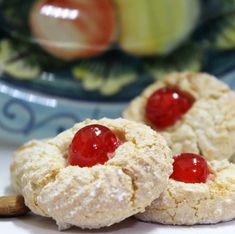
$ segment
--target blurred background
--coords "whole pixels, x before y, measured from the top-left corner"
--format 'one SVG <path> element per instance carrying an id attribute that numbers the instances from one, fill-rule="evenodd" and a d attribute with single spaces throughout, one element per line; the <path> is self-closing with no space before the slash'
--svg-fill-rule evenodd
<path id="1" fill-rule="evenodd" d="M 129 101 L 141 92 L 145 87 L 159 79 L 169 72 L 189 70 L 194 71 L 203 71 L 212 73 L 235 89 L 235 0 L 102 0 L 0 0 L 0 138 L 10 142 L 21 143 L 33 138 L 43 138 L 53 136 L 76 123 L 86 118 L 117 117 L 121 116 L 122 111 Z"/>

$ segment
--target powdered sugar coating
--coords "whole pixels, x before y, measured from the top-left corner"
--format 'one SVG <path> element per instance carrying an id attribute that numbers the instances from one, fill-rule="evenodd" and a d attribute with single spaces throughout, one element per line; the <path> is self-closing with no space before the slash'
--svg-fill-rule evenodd
<path id="1" fill-rule="evenodd" d="M 235 218 L 235 164 L 230 163 L 226 160 L 221 161 L 211 161 L 209 165 L 213 173 L 206 183 L 201 183 L 195 184 L 179 182 L 172 179 L 170 179 L 167 189 L 162 193 L 160 197 L 153 202 L 150 207 L 146 208 L 145 212 L 136 216 L 140 220 L 151 222 L 156 222 L 165 224 L 182 225 L 205 224 L 217 223 L 223 221 L 227 221 Z"/>
<path id="2" fill-rule="evenodd" d="M 186 152 L 201 154 L 210 160 L 216 159 L 220 160 L 224 159 L 228 159 L 235 154 L 235 94 L 229 88 L 229 87 L 214 77 L 203 73 L 198 73 L 185 72 L 181 73 L 174 73 L 167 76 L 162 80 L 157 82 L 146 89 L 140 96 L 133 100 L 125 111 L 123 115 L 125 118 L 139 122 L 150 124 L 145 120 L 145 106 L 148 98 L 154 91 L 167 86 L 175 86 L 189 93 L 195 98 L 195 102 L 189 111 L 173 126 L 168 128 L 161 132 L 167 141 L 169 146 L 172 150 L 174 155 Z"/>
<path id="3" fill-rule="evenodd" d="M 24 196 L 26 203 L 33 212 L 54 218 L 61 229 L 67 228 L 71 225 L 75 225 L 83 228 L 98 228 L 111 225 L 139 212 L 144 211 L 145 207 L 151 204 L 152 201 L 157 198 L 167 185 L 168 179 L 172 171 L 172 155 L 163 138 L 149 127 L 137 123 L 122 119 L 113 120 L 104 118 L 100 120 L 87 120 L 77 124 L 72 128 L 51 139 L 43 141 L 33 141 L 20 148 L 15 154 L 14 160 L 11 167 L 11 174 L 14 187 Z M 75 133 L 81 128 L 91 124 L 100 124 L 108 127 L 119 136 L 125 137 L 126 141 L 115 151 L 115 156 L 103 165 L 97 165 L 90 168 L 81 168 L 77 166 L 70 166 L 66 165 L 66 160 L 68 148 Z"/>

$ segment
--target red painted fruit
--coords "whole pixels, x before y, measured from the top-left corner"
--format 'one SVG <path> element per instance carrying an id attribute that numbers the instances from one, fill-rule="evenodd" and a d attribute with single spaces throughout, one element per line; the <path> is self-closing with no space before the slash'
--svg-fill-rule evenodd
<path id="1" fill-rule="evenodd" d="M 145 117 L 147 121 L 151 124 L 157 129 L 162 130 L 168 127 L 172 126 L 190 109 L 194 102 L 194 98 L 187 92 L 181 90 L 175 87 L 165 87 L 155 91 L 149 98 L 147 102 L 145 113 Z"/>
<path id="2" fill-rule="evenodd" d="M 113 3 L 109 0 L 37 0 L 30 10 L 29 24 L 32 32 L 36 40 L 42 47 L 45 50 L 52 55 L 60 59 L 69 61 L 85 57 L 90 57 L 95 56 L 103 52 L 110 47 L 110 46 L 114 41 L 116 37 L 116 15 Z"/>
<path id="3" fill-rule="evenodd" d="M 175 180 L 187 183 L 205 183 L 207 180 L 208 176 L 210 173 L 206 160 L 201 156 L 196 154 L 188 153 L 184 153 L 174 158 L 173 169 L 173 174 L 169 177 Z"/>
<path id="4" fill-rule="evenodd" d="M 114 133 L 108 128 L 101 125 L 95 124 L 93 125 L 89 125 L 79 130 L 75 135 L 69 147 L 68 163 L 73 166 L 77 165 L 81 167 L 91 167 L 97 164 L 103 164 L 110 159 L 114 155 L 115 151 L 121 143 Z"/>

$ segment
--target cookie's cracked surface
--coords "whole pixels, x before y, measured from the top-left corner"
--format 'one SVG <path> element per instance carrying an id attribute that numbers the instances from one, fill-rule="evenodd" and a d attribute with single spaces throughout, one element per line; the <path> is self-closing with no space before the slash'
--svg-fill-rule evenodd
<path id="1" fill-rule="evenodd" d="M 189 72 L 184 72 L 182 73 L 174 73 L 167 76 L 162 80 L 157 82 L 146 89 L 140 96 L 133 100 L 125 111 L 123 115 L 126 119 L 128 119 L 148 124 L 145 118 L 145 110 L 146 102 L 153 92 L 163 87 L 171 86 L 175 86 L 189 93 L 195 98 L 195 102 L 189 111 L 173 126 L 168 128 L 161 132 L 166 139 L 174 155 L 185 152 L 198 153 L 205 156 L 208 160 L 217 159 L 228 159 L 234 155 L 235 151 L 235 94 L 229 88 L 229 87 L 214 77 L 207 74 L 201 73 L 198 74 Z"/>
<path id="2" fill-rule="evenodd" d="M 157 133 L 146 126 L 122 119 L 111 120 L 109 119 L 103 119 L 99 120 L 87 120 L 62 133 L 56 137 L 52 139 L 41 141 L 32 141 L 22 147 L 15 153 L 14 160 L 11 167 L 11 175 L 13 184 L 17 191 L 24 196 L 27 206 L 35 213 L 42 215 L 51 217 L 56 220 L 61 229 L 74 225 L 84 228 L 98 228 L 118 222 L 132 215 L 142 211 L 155 199 L 156 199 L 165 188 L 169 177 L 172 171 L 172 160 L 171 153 L 164 139 Z M 92 124 L 100 124 L 108 127 L 115 133 L 124 135 L 126 140 L 115 152 L 115 156 L 103 165 L 98 165 L 88 168 L 81 168 L 77 166 L 68 166 L 66 160 L 68 147 L 74 135 L 77 131 L 85 126 Z"/>
<path id="3" fill-rule="evenodd" d="M 209 164 L 214 175 L 205 183 L 197 183 L 193 184 L 180 182 L 170 179 L 167 189 L 161 194 L 160 198 L 156 199 L 146 210 L 145 212 L 136 216 L 140 220 L 151 222 L 156 222 L 165 224 L 182 225 L 205 224 L 217 223 L 223 221 L 227 221 L 235 218 L 235 164 L 230 163 L 226 160 L 221 161 L 211 161 Z"/>

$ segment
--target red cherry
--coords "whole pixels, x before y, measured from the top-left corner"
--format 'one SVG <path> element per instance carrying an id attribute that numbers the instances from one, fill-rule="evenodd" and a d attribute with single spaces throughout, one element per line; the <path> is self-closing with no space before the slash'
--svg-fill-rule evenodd
<path id="1" fill-rule="evenodd" d="M 146 120 L 150 122 L 153 126 L 160 130 L 162 130 L 173 125 L 190 109 L 194 102 L 194 98 L 190 94 L 175 87 L 164 87 L 154 92 L 149 98 L 147 102 L 145 116 Z"/>
<path id="2" fill-rule="evenodd" d="M 180 155 L 175 157 L 174 156 L 173 170 L 173 174 L 169 177 L 175 180 L 187 183 L 205 183 L 210 172 L 206 161 L 202 156 L 196 154 L 190 153 L 184 153 Z"/>
<path id="3" fill-rule="evenodd" d="M 75 135 L 69 147 L 68 163 L 73 166 L 77 165 L 81 167 L 89 167 L 93 166 L 97 164 L 103 164 L 107 161 L 113 156 L 115 151 L 121 143 L 120 141 L 110 129 L 101 125 L 96 124 L 92 125 L 89 125 L 79 130 Z"/>

